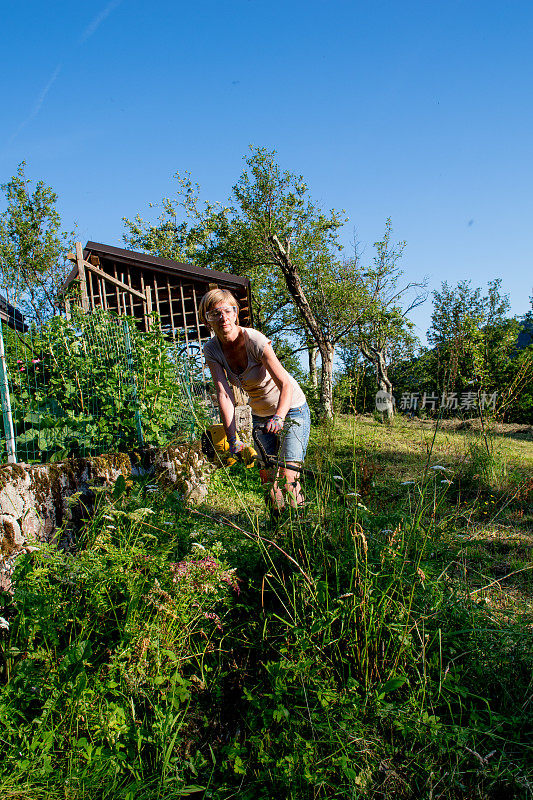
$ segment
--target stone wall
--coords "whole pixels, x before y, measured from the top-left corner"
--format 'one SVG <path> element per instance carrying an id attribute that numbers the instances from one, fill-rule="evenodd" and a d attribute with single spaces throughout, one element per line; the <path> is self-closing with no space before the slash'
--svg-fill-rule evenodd
<path id="1" fill-rule="evenodd" d="M 60 542 L 67 545 L 82 517 L 91 513 L 94 501 L 93 487 L 112 486 L 120 475 L 127 477 L 151 474 L 160 487 L 179 491 L 187 503 L 196 504 L 203 500 L 208 490 L 209 478 L 216 468 L 201 452 L 200 441 L 170 446 L 163 450 L 148 447 L 141 452 L 133 454 L 115 453 L 81 459 L 70 459 L 52 464 L 40 465 L 10 464 L 0 465 L 0 589 L 9 589 L 11 576 L 17 555 L 35 548 L 41 542 Z M 244 440 L 250 440 L 251 414 L 249 406 L 237 406 L 236 411 L 237 429 Z"/>
<path id="2" fill-rule="evenodd" d="M 151 474 L 159 485 L 179 490 L 188 503 L 199 503 L 207 494 L 209 476 L 216 468 L 202 455 L 199 442 L 169 447 L 161 451 L 149 448 L 135 456 L 134 461 L 126 454 L 108 454 L 87 459 L 70 459 L 52 464 L 42 465 L 9 464 L 0 466 L 0 589 L 9 590 L 10 578 L 17 555 L 30 551 L 43 542 L 68 542 L 81 518 L 91 513 L 94 500 L 93 487 L 112 486 L 121 474 L 128 479 L 131 475 Z"/>

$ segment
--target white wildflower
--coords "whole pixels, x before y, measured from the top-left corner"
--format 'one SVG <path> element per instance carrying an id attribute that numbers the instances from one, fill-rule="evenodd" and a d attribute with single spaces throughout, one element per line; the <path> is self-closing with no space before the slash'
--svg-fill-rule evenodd
<path id="1" fill-rule="evenodd" d="M 204 550 L 206 549 L 203 545 L 198 542 L 193 542 L 192 545 L 193 548 L 196 548 L 200 550 Z"/>
<path id="2" fill-rule="evenodd" d="M 441 480 L 440 483 L 446 485 L 450 485 L 454 482 L 453 481 L 448 479 L 443 479 L 445 480 Z"/>
<path id="3" fill-rule="evenodd" d="M 341 480 L 343 479 L 341 475 L 335 475 L 332 477 L 336 480 Z"/>
<path id="4" fill-rule="evenodd" d="M 0 629 L 7 630 L 9 630 L 9 624 L 7 620 L 3 617 L 0 617 Z"/>

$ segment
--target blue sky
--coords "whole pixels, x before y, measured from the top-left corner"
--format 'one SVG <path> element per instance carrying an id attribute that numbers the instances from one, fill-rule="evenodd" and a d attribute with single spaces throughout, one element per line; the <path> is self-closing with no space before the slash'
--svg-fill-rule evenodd
<path id="1" fill-rule="evenodd" d="M 354 237 L 362 244 L 367 261 L 389 215 L 397 238 L 408 242 L 402 263 L 407 280 L 429 279 L 429 289 L 471 278 L 474 287 L 501 276 L 515 315 L 527 312 L 533 288 L 533 241 L 530 232 L 533 178 L 533 5 L 529 2 L 496 0 L 284 0 L 231 0 L 199 3 L 135 0 L 41 2 L 4 0 L 1 63 L 3 109 L 0 131 L 0 182 L 9 179 L 24 158 L 29 177 L 46 180 L 60 196 L 59 208 L 66 228 L 77 223 L 80 237 L 122 246 L 123 216 L 150 215 L 148 204 L 174 192 L 172 174 L 189 170 L 207 199 L 225 201 L 242 168 L 242 160 L 250 144 L 276 150 L 281 166 L 304 176 L 316 201 L 327 208 L 344 208 L 350 220 L 343 235 L 348 253 Z M 429 301 L 413 315 L 420 335 L 424 338 L 431 312 Z"/>

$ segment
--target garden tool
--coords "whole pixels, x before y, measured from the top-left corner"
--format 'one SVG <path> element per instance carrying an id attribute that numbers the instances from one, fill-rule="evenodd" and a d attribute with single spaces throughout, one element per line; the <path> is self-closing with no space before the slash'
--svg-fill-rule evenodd
<path id="1" fill-rule="evenodd" d="M 286 466 L 293 469 L 295 472 L 313 477 L 315 480 L 319 480 L 317 474 L 311 469 L 298 465 L 291 466 L 283 460 L 267 454 L 261 442 L 259 432 L 268 433 L 264 424 L 253 429 L 252 435 L 254 443 L 259 455 L 256 454 L 259 467 L 263 464 L 266 469 Z M 344 500 L 348 496 L 342 487 L 334 480 L 333 485 L 338 495 Z M 279 438 L 280 434 L 275 434 Z"/>
<path id="2" fill-rule="evenodd" d="M 250 445 L 246 445 L 235 455 L 231 453 L 229 442 L 224 428 L 222 424 L 211 425 L 202 435 L 201 440 L 202 451 L 212 463 L 216 461 L 228 467 L 233 465 L 239 460 L 243 462 L 246 468 L 251 468 L 255 463 L 258 457 L 255 449 Z M 241 442 L 238 438 L 236 442 Z"/>
<path id="3" fill-rule="evenodd" d="M 267 454 L 261 442 L 259 434 L 260 432 L 269 433 L 266 429 L 266 425 L 254 427 L 252 434 L 253 441 L 257 451 L 256 458 L 265 465 L 266 468 L 279 467 L 286 467 L 293 469 L 297 472 L 306 474 L 316 478 L 316 474 L 311 470 L 302 466 L 296 465 L 292 466 L 284 461 Z M 274 434 L 279 438 L 280 434 Z M 259 457 L 257 453 L 261 456 Z"/>

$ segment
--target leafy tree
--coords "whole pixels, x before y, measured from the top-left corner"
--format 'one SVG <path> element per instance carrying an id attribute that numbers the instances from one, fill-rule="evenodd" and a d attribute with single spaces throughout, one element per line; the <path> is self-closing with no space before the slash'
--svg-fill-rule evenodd
<path id="1" fill-rule="evenodd" d="M 434 305 L 431 327 L 428 333 L 428 341 L 436 348 L 437 360 L 437 382 L 440 389 L 444 392 L 456 387 L 461 388 L 474 381 L 485 387 L 494 386 L 502 376 L 516 342 L 518 327 L 516 320 L 508 320 L 505 315 L 510 306 L 508 296 L 501 294 L 501 278 L 488 283 L 488 293 L 483 295 L 481 287 L 472 288 L 469 280 L 460 281 L 454 288 L 443 282 L 440 291 L 433 291 Z"/>
<path id="2" fill-rule="evenodd" d="M 338 232 L 344 221 L 341 213 L 333 210 L 326 214 L 310 199 L 308 188 L 302 177 L 280 169 L 274 153 L 262 148 L 251 148 L 251 153 L 245 160 L 245 168 L 234 187 L 229 206 L 199 205 L 199 187 L 177 175 L 180 187 L 177 200 L 163 200 L 163 212 L 155 226 L 137 217 L 134 221 L 124 220 L 130 233 L 125 235 L 125 242 L 162 255 L 161 245 L 170 246 L 202 266 L 248 275 L 253 281 L 254 312 L 259 327 L 269 334 L 280 333 L 295 337 L 312 353 L 316 347 L 321 355 L 321 404 L 325 416 L 332 416 L 332 376 L 335 347 L 357 322 L 354 309 L 362 306 L 354 300 L 361 287 L 358 264 L 341 262 Z M 180 210 L 187 215 L 187 224 L 177 222 Z"/>
<path id="3" fill-rule="evenodd" d="M 510 356 L 507 363 L 507 383 L 500 382 L 500 386 L 504 386 L 498 404 L 498 413 L 516 421 L 533 424 L 533 295 L 530 299 L 532 308 L 521 319 L 519 323 L 512 320 L 519 328 L 515 346 L 511 350 Z"/>
<path id="4" fill-rule="evenodd" d="M 372 266 L 362 274 L 362 286 L 358 295 L 363 303 L 352 332 L 347 338 L 344 349 L 357 348 L 362 355 L 374 368 L 377 388 L 392 394 L 393 387 L 389 374 L 389 366 L 412 355 L 419 341 L 413 333 L 413 325 L 408 318 L 409 312 L 425 300 L 424 283 L 410 282 L 400 287 L 400 281 L 403 274 L 398 265 L 405 248 L 405 242 L 400 242 L 395 244 L 391 243 L 392 225 L 389 217 L 386 221 L 383 239 L 375 243 L 376 254 Z M 387 416 L 391 416 L 392 412 L 386 412 Z M 417 293 L 412 297 L 413 289 Z"/>
<path id="5" fill-rule="evenodd" d="M 287 308 L 292 302 L 277 273 L 273 273 L 256 247 L 248 225 L 233 208 L 200 200 L 200 186 L 192 181 L 189 173 L 176 173 L 174 177 L 178 184 L 175 198 L 163 198 L 160 204 L 150 204 L 150 208 L 160 208 L 161 212 L 154 223 L 144 220 L 139 214 L 132 220 L 123 218 L 127 231 L 123 238 L 127 245 L 151 254 L 180 261 L 190 261 L 200 266 L 250 277 L 252 281 L 252 303 L 257 327 L 271 337 L 286 331 L 288 325 Z"/>
<path id="6" fill-rule="evenodd" d="M 518 342 L 518 347 L 523 348 L 527 347 L 533 343 L 533 294 L 530 298 L 531 309 L 521 318 L 520 325 L 520 330 Z"/>
<path id="7" fill-rule="evenodd" d="M 0 216 L 0 289 L 11 303 L 19 308 L 27 319 L 41 322 L 57 313 L 56 294 L 71 267 L 64 259 L 72 245 L 75 234 L 62 232 L 60 218 L 56 208 L 57 196 L 53 190 L 42 181 L 38 181 L 32 193 L 30 189 L 31 181 L 25 177 L 25 162 L 21 162 L 15 175 L 1 187 L 7 201 L 7 208 Z"/>

